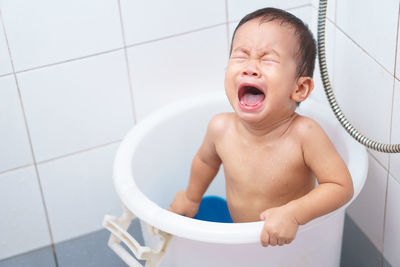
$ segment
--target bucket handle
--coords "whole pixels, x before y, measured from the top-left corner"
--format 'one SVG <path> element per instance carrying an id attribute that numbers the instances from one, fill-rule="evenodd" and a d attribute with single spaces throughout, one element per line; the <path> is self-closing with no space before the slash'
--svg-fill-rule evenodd
<path id="1" fill-rule="evenodd" d="M 112 233 L 108 242 L 108 246 L 129 266 L 138 267 L 144 267 L 138 260 L 146 260 L 146 264 L 145 267 L 158 267 L 165 253 L 170 240 L 173 236 L 169 234 L 149 225 L 150 231 L 153 235 L 158 235 L 160 240 L 156 248 L 153 249 L 149 247 L 140 245 L 135 238 L 134 238 L 126 231 L 133 219 L 137 218 L 132 212 L 123 205 L 124 212 L 120 218 L 116 218 L 115 216 L 105 215 L 102 225 Z M 137 259 L 135 258 L 121 245 L 121 241 L 130 249 Z"/>

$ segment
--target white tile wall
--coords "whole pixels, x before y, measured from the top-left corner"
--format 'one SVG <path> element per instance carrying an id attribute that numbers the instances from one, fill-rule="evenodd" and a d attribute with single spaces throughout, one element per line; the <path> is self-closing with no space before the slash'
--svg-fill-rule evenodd
<path id="1" fill-rule="evenodd" d="M 325 38 L 325 48 L 327 67 L 331 85 L 335 90 L 334 76 L 335 49 L 336 27 L 328 20 L 326 21 Z M 313 76 L 314 84 L 314 89 L 310 97 L 327 106 L 329 106 L 324 89 L 322 82 L 321 77 L 319 66 L 318 55 L 317 55 L 315 64 L 314 77 Z M 318 42 L 317 37 L 317 19 L 318 15 L 317 10 L 313 7 L 310 8 L 311 17 L 311 21 L 309 22 L 309 26 L 313 34 L 316 43 Z"/>
<path id="2" fill-rule="evenodd" d="M 16 70 L 21 70 L 62 61 L 121 47 L 123 46 L 120 20 L 117 1 L 103 0 L 90 0 L 82 1 L 78 0 L 64 1 L 40 0 L 36 1 L 15 0 L 2 2 L 2 12 Z"/>
<path id="3" fill-rule="evenodd" d="M 6 258 L 31 250 L 45 246 L 51 243 L 47 226 L 43 205 L 40 194 L 34 167 L 29 167 L 13 171 L 0 175 L 0 237 L 0 260 Z"/>
<path id="4" fill-rule="evenodd" d="M 213 28 L 192 33 L 143 45 L 133 47 L 128 49 L 135 105 L 138 120 L 140 120 L 149 113 L 162 106 L 186 96 L 218 90 L 224 90 L 224 81 L 225 69 L 228 54 L 226 40 L 226 26 L 222 25 Z"/>
<path id="5" fill-rule="evenodd" d="M 1 12 L 0 15 L 0 63 L 1 61 L 0 68 L 0 75 L 2 75 L 7 74 L 12 72 L 12 68 L 8 49 L 6 40 L 1 21 Z"/>
<path id="6" fill-rule="evenodd" d="M 0 172 L 33 163 L 32 156 L 29 143 L 21 107 L 14 76 L 11 75 L 0 78 L 0 146 Z"/>
<path id="7" fill-rule="evenodd" d="M 214 0 L 192 1 L 179 0 L 159 1 L 141 1 L 121 0 L 121 8 L 125 31 L 126 41 L 128 45 L 173 35 L 225 22 L 226 18 L 225 4 L 225 0 Z"/>
<path id="8" fill-rule="evenodd" d="M 230 46 L 232 42 L 232 38 L 234 31 L 238 24 L 238 22 L 232 22 L 230 23 L 229 24 L 229 46 Z"/>
<path id="9" fill-rule="evenodd" d="M 384 256 L 389 263 L 393 266 L 400 266 L 400 255 L 399 251 L 400 245 L 400 233 L 399 229 L 400 223 L 400 214 L 399 210 L 400 202 L 400 184 L 391 176 L 389 176 L 389 180 L 388 193 L 386 207 L 386 223 L 385 227 L 384 250 Z"/>
<path id="10" fill-rule="evenodd" d="M 288 10 L 289 13 L 291 13 L 302 20 L 305 24 L 309 25 L 309 28 L 311 28 L 313 24 L 312 17 L 312 13 L 313 7 L 310 5 L 302 7 Z"/>
<path id="11" fill-rule="evenodd" d="M 313 30 L 314 28 L 314 23 L 315 25 L 315 31 L 316 29 L 316 22 L 314 21 L 315 17 L 314 13 L 316 14 L 315 8 L 314 8 L 310 5 L 306 6 L 302 6 L 298 8 L 295 8 L 287 10 L 289 12 L 293 14 L 299 18 L 305 23 L 309 25 L 309 28 Z M 245 14 L 237 20 L 233 21 L 229 23 L 229 40 L 231 41 L 233 33 L 236 27 L 239 22 L 243 17 Z M 315 40 L 316 38 L 316 33 L 315 35 Z"/>
<path id="12" fill-rule="evenodd" d="M 388 70 L 393 73 L 394 69 L 395 51 L 397 24 L 399 7 L 399 0 L 376 1 L 354 0 L 350 1 L 346 0 L 337 0 L 337 5 L 336 24 L 348 34 L 362 47 Z M 374 41 L 370 41 L 372 37 Z"/>
<path id="13" fill-rule="evenodd" d="M 400 82 L 397 80 L 395 81 L 394 96 L 392 120 L 392 143 L 396 144 L 400 144 Z M 400 153 L 396 153 L 398 154 L 391 154 L 390 157 L 390 171 L 393 176 L 399 183 L 400 181 Z"/>
<path id="14" fill-rule="evenodd" d="M 118 144 L 112 144 L 98 149 L 92 150 L 76 155 L 41 164 L 38 166 L 51 226 L 55 243 L 59 242 L 95 231 L 102 229 L 102 221 L 105 214 L 111 214 L 119 217 L 122 211 L 121 206 L 113 185 L 112 176 L 112 165 L 114 157 Z"/>
<path id="15" fill-rule="evenodd" d="M 345 115 L 357 129 L 369 137 L 384 143 L 389 143 L 390 130 L 391 107 L 394 77 L 388 73 L 366 54 L 339 30 L 337 30 L 335 40 L 335 59 L 334 66 L 335 92 L 338 102 L 342 109 Z M 373 151 L 374 154 L 387 169 L 388 166 L 388 154 L 381 153 Z"/>
<path id="16" fill-rule="evenodd" d="M 296 7 L 303 5 L 309 4 L 311 2 L 308 0 L 293 0 L 289 1 L 271 0 L 256 0 L 250 1 L 232 0 L 228 0 L 228 18 L 230 22 L 239 21 L 243 17 L 249 13 L 261 8 L 270 7 L 285 9 Z"/>
<path id="17" fill-rule="evenodd" d="M 316 38 L 316 22 L 314 21 L 316 14 L 315 8 L 309 5 L 309 6 L 300 7 L 298 8 L 294 8 L 287 11 L 298 17 L 306 23 L 313 32 L 315 27 L 315 40 Z M 242 18 L 241 16 L 238 20 L 229 23 L 229 42 L 231 42 L 233 33 L 237 25 Z"/>
<path id="18" fill-rule="evenodd" d="M 225 1 L 228 5 L 229 28 L 231 36 L 235 25 L 244 15 L 259 8 L 270 6 L 286 9 L 303 19 L 309 24 L 316 36 L 317 0 L 296 0 L 292 1 L 262 0 L 245 1 L 227 0 L 186 1 L 180 0 L 143 2 L 120 0 L 127 44 L 131 45 L 165 37 L 174 37 L 130 47 L 128 53 L 136 114 L 139 120 L 152 111 L 182 97 L 215 90 L 223 90 L 224 73 L 228 55 L 225 24 L 184 35 L 179 34 L 226 22 Z M 133 124 L 132 106 L 123 51 L 119 51 L 17 74 L 36 157 L 39 162 L 121 139 Z M 327 52 L 330 76 L 340 104 L 351 121 L 369 136 L 384 142 L 389 142 L 393 77 L 380 67 L 375 60 L 393 73 L 399 0 L 377 1 L 363 1 L 329 0 L 328 17 L 372 56 L 373 60 L 328 22 L 327 27 Z M 56 2 L 49 0 L 27 1 L 20 0 L 0 1 L 2 15 L 9 40 L 14 63 L 18 71 L 86 56 L 123 47 L 118 0 L 99 0 Z M 120 204 L 113 188 L 111 176 L 112 162 L 117 145 L 115 144 L 38 164 L 51 223 L 56 243 L 100 229 L 104 213 L 120 215 Z M 50 242 L 34 168 L 27 167 L 0 175 L 0 218 L 8 218 L 0 223 L 0 241 L 0 259 L 46 245 Z M 31 163 L 32 159 L 14 78 L 10 75 L 0 78 L 0 172 Z M 382 251 L 383 219 L 387 172 L 371 155 L 368 182 L 359 197 L 348 209 L 349 214 L 378 248 Z M 384 254 L 394 267 L 398 265 L 399 229 L 398 203 L 400 174 L 400 155 L 391 155 L 390 170 L 393 176 L 389 180 Z M 392 142 L 400 143 L 400 85 L 396 80 L 392 135 Z M 0 29 L 0 76 L 12 72 L 10 61 L 2 27 Z M 326 103 L 317 64 L 314 79 L 317 85 L 311 97 Z M 388 155 L 373 152 L 374 156 L 387 168 Z M 400 77 L 400 67 L 395 73 Z"/>
<path id="19" fill-rule="evenodd" d="M 373 158 L 369 155 L 369 166 L 367 180 L 362 190 L 359 195 L 351 205 L 347 209 L 347 211 L 350 216 L 378 249 L 382 252 L 382 246 L 384 215 L 385 200 L 387 177 L 387 171 Z"/>
<path id="20" fill-rule="evenodd" d="M 34 150 L 37 161 L 41 161 L 121 139 L 133 125 L 132 109 L 125 60 L 123 52 L 119 51 L 94 57 L 18 74 L 18 78 L 25 107 Z"/>

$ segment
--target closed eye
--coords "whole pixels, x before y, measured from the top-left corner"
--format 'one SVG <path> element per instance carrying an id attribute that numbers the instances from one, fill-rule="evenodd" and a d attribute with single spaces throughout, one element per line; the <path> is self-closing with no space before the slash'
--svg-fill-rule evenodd
<path id="1" fill-rule="evenodd" d="M 231 57 L 231 60 L 239 61 L 243 61 L 247 60 L 247 57 L 241 56 L 235 56 Z"/>
<path id="2" fill-rule="evenodd" d="M 280 62 L 272 58 L 262 58 L 262 62 L 265 63 L 278 63 Z"/>
<path id="3" fill-rule="evenodd" d="M 245 53 L 241 52 L 236 52 L 231 55 L 231 60 L 236 61 L 242 62 L 243 61 L 247 60 L 249 57 L 250 56 Z"/>

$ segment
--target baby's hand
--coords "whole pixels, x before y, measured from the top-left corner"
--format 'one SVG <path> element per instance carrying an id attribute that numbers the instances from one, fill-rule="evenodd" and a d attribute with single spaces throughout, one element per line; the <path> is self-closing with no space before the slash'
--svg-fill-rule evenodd
<path id="1" fill-rule="evenodd" d="M 197 213 L 199 208 L 200 202 L 196 202 L 191 200 L 187 198 L 186 192 L 187 191 L 184 190 L 180 191 L 176 194 L 174 199 L 168 210 L 188 217 L 194 217 Z"/>
<path id="2" fill-rule="evenodd" d="M 282 246 L 282 245 L 291 243 L 294 239 L 296 235 L 299 225 L 292 211 L 286 206 L 282 206 L 280 207 L 272 208 L 266 210 L 260 214 L 260 218 L 265 221 L 263 229 L 261 233 L 261 244 L 265 247 L 269 245 L 273 246 L 277 245 Z"/>

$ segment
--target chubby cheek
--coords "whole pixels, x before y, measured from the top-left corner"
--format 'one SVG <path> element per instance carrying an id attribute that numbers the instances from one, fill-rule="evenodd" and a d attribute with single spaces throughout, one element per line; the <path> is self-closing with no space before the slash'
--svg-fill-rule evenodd
<path id="1" fill-rule="evenodd" d="M 288 98 L 294 90 L 296 86 L 296 80 L 294 76 L 289 72 L 276 72 L 274 73 L 270 73 L 270 74 L 266 82 L 270 88 L 275 88 L 277 89 L 272 91 L 274 92 L 268 92 L 270 93 L 278 95 L 284 99 L 284 98 Z"/>
<path id="2" fill-rule="evenodd" d="M 228 98 L 232 105 L 236 95 L 235 82 L 234 75 L 227 69 L 226 73 L 225 74 L 225 78 L 224 82 L 225 92 Z"/>

